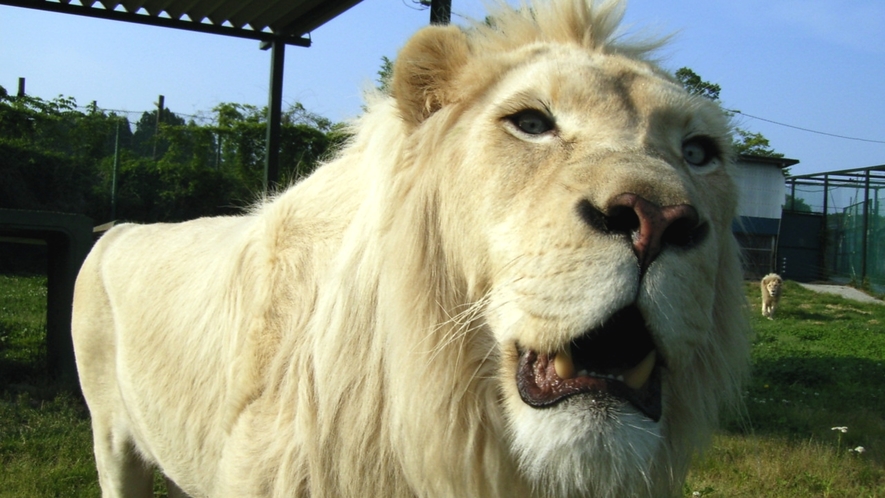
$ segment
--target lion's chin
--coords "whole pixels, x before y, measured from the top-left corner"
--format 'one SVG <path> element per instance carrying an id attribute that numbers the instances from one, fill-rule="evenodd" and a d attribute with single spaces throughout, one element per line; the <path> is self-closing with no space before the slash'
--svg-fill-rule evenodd
<path id="1" fill-rule="evenodd" d="M 665 464 L 667 459 L 661 425 L 628 406 L 626 402 L 603 396 L 594 402 L 597 409 L 588 410 L 586 396 L 575 396 L 564 400 L 556 406 L 542 410 L 526 407 L 513 417 L 513 444 L 521 469 L 537 489 L 549 490 L 548 496 L 627 496 L 646 497 L 655 496 L 653 479 L 649 470 L 653 462 Z"/>
<path id="2" fill-rule="evenodd" d="M 531 350 L 520 350 L 517 371 L 517 386 L 520 396 L 525 403 L 535 408 L 551 407 L 567 399 L 580 398 L 589 410 L 599 410 L 610 405 L 610 401 L 624 400 L 653 421 L 658 422 L 662 416 L 661 385 L 661 362 L 652 338 L 637 307 L 631 305 L 614 314 L 602 327 L 588 331 L 555 353 L 542 353 Z"/>

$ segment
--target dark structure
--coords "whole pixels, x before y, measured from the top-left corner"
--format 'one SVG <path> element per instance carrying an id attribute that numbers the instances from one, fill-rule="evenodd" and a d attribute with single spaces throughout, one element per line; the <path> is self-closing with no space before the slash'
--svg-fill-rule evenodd
<path id="1" fill-rule="evenodd" d="M 784 266 L 786 277 L 802 281 L 824 281 L 851 282 L 857 285 L 868 284 L 877 289 L 885 289 L 885 165 L 812 174 L 786 177 L 787 201 L 784 207 L 783 225 L 795 228 L 795 235 L 788 237 L 782 232 L 778 253 L 779 264 Z"/>
<path id="2" fill-rule="evenodd" d="M 77 379 L 71 334 L 71 318 L 74 283 L 82 263 L 93 244 L 93 221 L 86 216 L 74 214 L 0 209 L 0 240 L 20 244 L 43 245 L 48 247 L 47 272 L 47 361 L 51 374 L 67 385 L 76 385 Z"/>

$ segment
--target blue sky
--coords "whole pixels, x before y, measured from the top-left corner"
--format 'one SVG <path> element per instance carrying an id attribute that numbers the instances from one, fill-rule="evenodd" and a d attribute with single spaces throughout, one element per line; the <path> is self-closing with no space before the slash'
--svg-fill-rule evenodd
<path id="1" fill-rule="evenodd" d="M 629 0 L 625 21 L 631 33 L 677 34 L 661 52 L 664 67 L 671 70 L 688 65 L 706 80 L 721 84 L 723 105 L 750 115 L 790 125 L 845 136 L 885 142 L 885 3 L 881 0 L 747 0 L 725 2 L 705 0 Z M 61 94 L 74 97 L 81 106 L 95 100 L 100 108 L 139 111 L 152 109 L 160 93 L 174 113 L 206 115 L 222 101 L 266 106 L 270 56 L 253 41 L 46 12 L 0 5 L 0 84 L 13 93 L 21 76 L 26 78 L 28 94 L 47 99 Z M 366 0 L 312 34 L 312 48 L 287 47 L 283 102 L 301 102 L 307 109 L 337 121 L 359 114 L 362 89 L 375 83 L 382 56 L 394 57 L 409 35 L 427 23 L 429 14 L 409 0 Z M 791 170 L 801 174 L 885 164 L 885 144 L 839 139 L 744 117 L 737 123 L 747 130 L 764 133 L 776 150 L 802 162 Z M 481 0 L 453 0 L 454 22 L 464 16 L 483 17 Z"/>

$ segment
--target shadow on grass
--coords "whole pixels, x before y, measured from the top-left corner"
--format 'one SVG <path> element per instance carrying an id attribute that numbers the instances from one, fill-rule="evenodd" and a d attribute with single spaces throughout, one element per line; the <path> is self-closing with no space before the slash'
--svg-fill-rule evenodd
<path id="1" fill-rule="evenodd" d="M 57 378 L 50 373 L 47 365 L 45 344 L 40 341 L 36 347 L 32 345 L 27 348 L 18 347 L 14 344 L 10 345 L 0 339 L 0 399 L 11 401 L 21 394 L 25 393 L 33 400 L 49 401 L 62 393 L 72 394 L 76 398 L 82 398 L 78 389 L 63 385 Z M 0 320 L 0 338 L 4 337 L 4 323 Z"/>
<path id="2" fill-rule="evenodd" d="M 791 317 L 798 320 L 815 321 L 827 321 L 832 319 L 831 315 L 806 310 L 799 308 L 789 309 L 789 313 Z M 784 314 L 783 310 L 780 314 Z"/>
<path id="3" fill-rule="evenodd" d="M 733 434 L 751 434 L 797 440 L 815 440 L 844 450 L 864 446 L 865 457 L 885 464 L 885 392 L 881 387 L 885 378 L 885 362 L 848 357 L 809 356 L 805 357 L 783 357 L 775 359 L 757 359 L 754 364 L 753 375 L 745 394 L 745 413 L 740 417 L 731 417 L 723 424 L 725 432 Z M 833 427 L 848 427 L 847 432 L 833 431 Z"/>

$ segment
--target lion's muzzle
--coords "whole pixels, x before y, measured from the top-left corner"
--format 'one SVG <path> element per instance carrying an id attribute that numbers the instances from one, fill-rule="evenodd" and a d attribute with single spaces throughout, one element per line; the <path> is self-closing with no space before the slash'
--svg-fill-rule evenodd
<path id="1" fill-rule="evenodd" d="M 661 206 L 634 193 L 622 193 L 612 198 L 603 209 L 596 208 L 587 200 L 582 200 L 578 206 L 578 211 L 583 220 L 595 229 L 607 234 L 623 234 L 627 236 L 638 259 L 642 275 L 664 247 L 689 248 L 699 244 L 706 235 L 708 228 L 705 223 L 700 222 L 698 212 L 693 206 L 686 204 Z"/>

